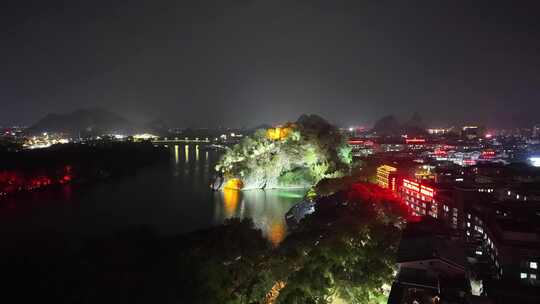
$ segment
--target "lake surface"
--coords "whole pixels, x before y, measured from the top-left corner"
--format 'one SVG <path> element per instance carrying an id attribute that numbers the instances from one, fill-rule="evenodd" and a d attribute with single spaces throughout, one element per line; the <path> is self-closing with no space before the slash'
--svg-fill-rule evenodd
<path id="1" fill-rule="evenodd" d="M 151 227 L 162 236 L 183 233 L 219 225 L 229 218 L 252 218 L 255 224 L 273 244 L 278 244 L 285 236 L 288 230 L 283 216 L 293 205 L 302 199 L 305 190 L 255 190 L 242 192 L 233 190 L 214 192 L 209 187 L 209 182 L 213 172 L 213 168 L 220 155 L 219 151 L 205 150 L 198 146 L 179 145 L 168 147 L 171 156 L 169 162 L 163 162 L 138 170 L 136 174 L 84 185 L 66 185 L 6 198 L 0 204 L 0 237 L 16 241 L 29 241 L 37 239 L 46 239 L 52 236 L 74 240 L 88 236 L 109 235 L 143 225 Z"/>

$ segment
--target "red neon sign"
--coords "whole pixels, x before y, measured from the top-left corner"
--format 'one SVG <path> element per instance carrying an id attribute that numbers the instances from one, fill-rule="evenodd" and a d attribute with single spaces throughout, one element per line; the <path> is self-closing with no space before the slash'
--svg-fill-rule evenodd
<path id="1" fill-rule="evenodd" d="M 433 197 L 434 195 L 434 190 L 432 188 L 422 185 L 421 184 L 420 193 L 430 197 Z"/>
<path id="2" fill-rule="evenodd" d="M 411 181 L 407 179 L 403 179 L 403 187 L 404 187 L 411 190 L 418 192 L 420 191 L 420 185 L 418 183 Z"/>
<path id="3" fill-rule="evenodd" d="M 483 151 L 481 155 L 482 155 L 483 158 L 491 158 L 495 157 L 495 151 L 489 150 L 487 151 Z"/>
<path id="4" fill-rule="evenodd" d="M 447 152 L 443 150 L 439 149 L 436 149 L 434 152 L 435 155 L 447 155 Z"/>
<path id="5" fill-rule="evenodd" d="M 475 165 L 476 163 L 476 161 L 475 160 L 467 159 L 465 160 L 463 160 L 463 164 L 466 165 Z"/>
<path id="6" fill-rule="evenodd" d="M 405 141 L 407 144 L 412 143 L 425 143 L 426 141 L 425 139 L 421 138 L 413 138 L 411 139 L 406 139 Z"/>
<path id="7" fill-rule="evenodd" d="M 435 193 L 435 191 L 433 188 L 425 186 L 407 179 L 403 179 L 403 187 L 413 191 L 418 192 L 429 197 L 434 197 Z"/>

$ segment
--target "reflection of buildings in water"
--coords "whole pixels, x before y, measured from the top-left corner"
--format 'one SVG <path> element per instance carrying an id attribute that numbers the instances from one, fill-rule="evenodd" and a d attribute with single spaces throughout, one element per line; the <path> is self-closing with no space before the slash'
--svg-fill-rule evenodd
<path id="1" fill-rule="evenodd" d="M 189 147 L 186 143 L 184 150 L 185 150 L 185 163 L 188 163 L 189 161 Z"/>
<path id="2" fill-rule="evenodd" d="M 201 177 L 200 170 L 200 165 L 201 165 L 199 161 L 199 145 L 196 145 L 195 148 L 195 161 L 196 162 L 192 163 L 194 170 L 194 178 L 195 180 Z"/>
<path id="3" fill-rule="evenodd" d="M 179 154 L 178 145 L 175 145 L 174 148 L 175 164 L 178 164 L 179 162 Z"/>

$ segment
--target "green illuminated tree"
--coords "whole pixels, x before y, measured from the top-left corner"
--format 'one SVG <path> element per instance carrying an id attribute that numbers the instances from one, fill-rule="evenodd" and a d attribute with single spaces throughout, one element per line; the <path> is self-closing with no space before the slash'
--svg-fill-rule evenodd
<path id="1" fill-rule="evenodd" d="M 343 176 L 348 171 L 352 158 L 350 149 L 337 129 L 316 115 L 302 115 L 297 122 L 287 126 L 292 130 L 287 137 L 280 140 L 269 139 L 266 135 L 265 130 L 259 130 L 252 136 L 248 137 L 225 153 L 215 168 L 227 178 L 239 178 L 243 181 L 245 188 L 266 188 L 303 187 L 313 185 L 323 178 Z"/>

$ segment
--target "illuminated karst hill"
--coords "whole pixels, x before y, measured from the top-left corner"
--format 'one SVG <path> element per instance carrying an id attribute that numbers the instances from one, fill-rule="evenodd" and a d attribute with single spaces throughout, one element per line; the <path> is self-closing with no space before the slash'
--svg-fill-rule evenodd
<path id="1" fill-rule="evenodd" d="M 307 187 L 313 185 L 323 178 L 338 177 L 347 173 L 351 162 L 351 152 L 337 128 L 333 126 L 317 115 L 303 115 L 294 123 L 288 123 L 281 126 L 256 131 L 254 135 L 246 138 L 226 152 L 216 166 L 216 170 L 220 176 L 213 186 L 216 189 L 228 188 L 239 189 L 267 189 L 278 188 Z"/>

